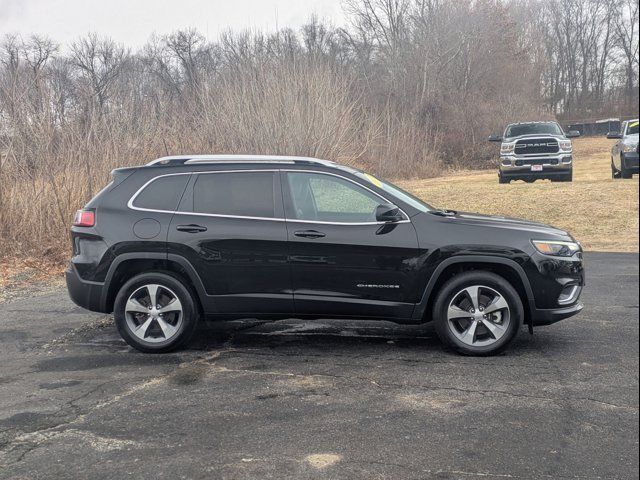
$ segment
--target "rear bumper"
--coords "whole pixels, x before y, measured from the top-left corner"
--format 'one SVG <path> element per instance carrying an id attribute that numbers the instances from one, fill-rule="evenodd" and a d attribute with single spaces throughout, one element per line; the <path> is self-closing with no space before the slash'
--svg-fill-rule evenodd
<path id="1" fill-rule="evenodd" d="M 534 312 L 533 319 L 533 326 L 539 326 L 550 325 L 571 317 L 579 313 L 583 310 L 584 306 L 580 301 L 570 307 L 546 310 L 548 309 L 538 309 Z"/>
<path id="2" fill-rule="evenodd" d="M 65 277 L 69 295 L 72 301 L 79 306 L 88 310 L 103 313 L 108 313 L 104 307 L 103 297 L 104 287 L 104 283 L 85 281 L 80 277 L 74 265 L 70 263 L 65 273 Z"/>

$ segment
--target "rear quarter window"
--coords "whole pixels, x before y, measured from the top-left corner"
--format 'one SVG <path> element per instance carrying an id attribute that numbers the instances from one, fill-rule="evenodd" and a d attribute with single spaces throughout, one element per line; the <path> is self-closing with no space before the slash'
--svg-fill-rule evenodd
<path id="1" fill-rule="evenodd" d="M 189 179 L 189 175 L 171 175 L 156 178 L 146 185 L 143 189 L 134 199 L 132 203 L 132 207 L 152 210 L 167 211 L 172 212 L 176 210 L 183 194 Z"/>

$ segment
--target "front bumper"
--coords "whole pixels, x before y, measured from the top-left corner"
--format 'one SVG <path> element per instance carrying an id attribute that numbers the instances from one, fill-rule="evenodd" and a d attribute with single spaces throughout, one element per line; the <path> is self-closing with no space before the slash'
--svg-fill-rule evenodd
<path id="1" fill-rule="evenodd" d="M 78 273 L 74 265 L 70 263 L 65 273 L 66 282 L 69 295 L 72 301 L 79 306 L 88 310 L 103 313 L 108 313 L 104 307 L 104 298 L 103 293 L 105 293 L 104 284 L 99 282 L 91 282 L 82 279 Z"/>
<path id="2" fill-rule="evenodd" d="M 535 252 L 531 257 L 531 267 L 527 272 L 531 285 L 535 302 L 530 311 L 530 319 L 533 326 L 549 325 L 573 316 L 581 312 L 584 307 L 580 300 L 585 284 L 585 273 L 583 255 L 581 251 L 572 257 L 554 257 Z"/>
<path id="3" fill-rule="evenodd" d="M 566 176 L 572 172 L 573 166 L 573 158 L 571 153 L 540 156 L 526 156 L 506 155 L 500 156 L 500 175 L 504 178 L 518 179 L 531 178 L 545 178 L 549 179 Z M 539 168 L 543 170 L 534 170 L 535 166 Z"/>
<path id="4" fill-rule="evenodd" d="M 571 306 L 562 308 L 552 309 L 537 309 L 534 313 L 532 319 L 534 326 L 539 326 L 550 325 L 571 317 L 579 313 L 583 310 L 584 306 L 581 302 L 578 302 Z"/>

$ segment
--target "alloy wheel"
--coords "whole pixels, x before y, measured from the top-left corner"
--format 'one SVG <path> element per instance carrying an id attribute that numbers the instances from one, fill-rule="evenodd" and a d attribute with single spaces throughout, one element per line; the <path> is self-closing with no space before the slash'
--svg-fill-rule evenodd
<path id="1" fill-rule="evenodd" d="M 462 342 L 466 345 L 476 347 L 482 347 L 491 345 L 497 342 L 507 333 L 511 319 L 511 311 L 505 298 L 496 290 L 486 286 L 474 285 L 463 289 L 454 296 L 449 305 L 447 312 L 447 324 L 452 333 Z"/>
<path id="2" fill-rule="evenodd" d="M 157 284 L 147 284 L 135 290 L 130 296 L 125 306 L 125 317 L 127 326 L 131 333 L 144 342 L 157 343 L 168 341 L 178 333 L 183 322 L 183 307 L 177 295 L 167 287 Z"/>

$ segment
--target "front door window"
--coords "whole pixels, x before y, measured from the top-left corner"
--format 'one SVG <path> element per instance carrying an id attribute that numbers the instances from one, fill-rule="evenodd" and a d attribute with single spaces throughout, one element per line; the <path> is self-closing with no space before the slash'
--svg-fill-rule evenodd
<path id="1" fill-rule="evenodd" d="M 300 172 L 288 172 L 287 176 L 290 190 L 291 200 L 289 207 L 288 218 L 304 221 L 312 221 L 334 223 L 376 223 L 376 208 L 384 201 L 375 194 L 356 184 L 340 177 L 318 173 Z"/>

